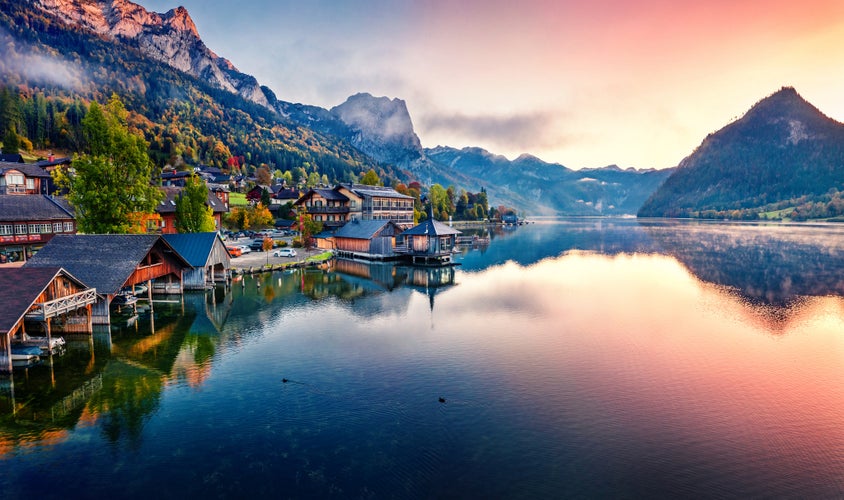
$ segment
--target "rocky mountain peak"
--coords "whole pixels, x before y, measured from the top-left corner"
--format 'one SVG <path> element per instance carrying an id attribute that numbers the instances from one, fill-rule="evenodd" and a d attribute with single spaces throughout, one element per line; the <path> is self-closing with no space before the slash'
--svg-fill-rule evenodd
<path id="1" fill-rule="evenodd" d="M 129 0 L 33 0 L 34 5 L 68 24 L 80 26 L 102 35 L 131 40 L 148 56 L 195 77 L 261 105 L 271 107 L 267 96 L 254 77 L 239 72 L 230 61 L 218 56 L 203 43 L 196 26 L 186 9 L 180 6 L 162 14 L 151 12 Z"/>
<path id="2" fill-rule="evenodd" d="M 420 139 L 416 134 L 405 101 L 397 98 L 375 97 L 367 93 L 360 93 L 350 97 L 342 104 L 334 107 L 330 111 L 353 131 L 352 143 L 359 149 L 379 160 L 406 166 L 409 162 L 424 157 Z"/>
<path id="3" fill-rule="evenodd" d="M 163 22 L 175 30 L 185 32 L 189 32 L 198 39 L 200 38 L 198 31 L 186 8 L 179 6 L 178 8 L 172 9 L 163 15 L 162 18 Z"/>

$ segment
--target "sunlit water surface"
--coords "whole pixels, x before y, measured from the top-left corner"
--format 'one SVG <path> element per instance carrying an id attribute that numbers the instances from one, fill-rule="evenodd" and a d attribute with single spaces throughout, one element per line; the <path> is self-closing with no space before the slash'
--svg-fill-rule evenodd
<path id="1" fill-rule="evenodd" d="M 457 268 L 433 270 L 343 262 L 328 270 L 268 274 L 235 280 L 231 287 L 154 303 L 154 318 L 145 311 L 135 323 L 71 341 L 68 353 L 49 364 L 16 373 L 0 387 L 0 489 L 6 498 L 483 498 L 756 497 L 826 498 L 844 496 L 844 227 L 639 223 L 627 219 L 542 222 L 492 234 L 490 245 L 462 250 Z"/>

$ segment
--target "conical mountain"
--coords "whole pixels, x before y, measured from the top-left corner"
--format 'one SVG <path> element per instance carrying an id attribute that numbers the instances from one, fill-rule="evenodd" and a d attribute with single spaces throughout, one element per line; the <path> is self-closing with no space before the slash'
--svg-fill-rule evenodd
<path id="1" fill-rule="evenodd" d="M 844 190 L 844 125 L 826 116 L 800 96 L 794 88 L 786 87 L 755 104 L 742 118 L 709 135 L 693 153 L 682 161 L 676 170 L 639 210 L 639 217 L 737 217 L 752 218 L 759 212 L 775 208 L 784 208 L 792 199 L 795 205 L 836 190 Z"/>

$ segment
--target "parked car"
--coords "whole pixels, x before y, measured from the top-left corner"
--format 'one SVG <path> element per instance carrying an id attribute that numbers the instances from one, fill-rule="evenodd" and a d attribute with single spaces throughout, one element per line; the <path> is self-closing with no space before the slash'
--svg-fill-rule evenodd
<path id="1" fill-rule="evenodd" d="M 237 245 L 241 250 L 243 254 L 249 253 L 252 251 L 250 247 L 250 245 L 246 244 L 239 244 L 241 245 Z"/>
<path id="2" fill-rule="evenodd" d="M 263 251 L 265 238 L 255 238 L 249 245 L 250 249 L 254 251 Z"/>
<path id="3" fill-rule="evenodd" d="M 296 257 L 296 253 L 295 249 L 291 248 L 283 248 L 276 250 L 273 254 L 274 257 Z"/>
<path id="4" fill-rule="evenodd" d="M 232 257 L 238 257 L 242 255 L 242 249 L 238 246 L 236 246 L 230 245 L 226 247 L 229 253 Z"/>

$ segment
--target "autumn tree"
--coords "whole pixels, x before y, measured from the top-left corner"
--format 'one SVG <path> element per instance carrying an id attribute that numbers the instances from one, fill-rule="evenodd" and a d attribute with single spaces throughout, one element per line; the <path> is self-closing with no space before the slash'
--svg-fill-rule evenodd
<path id="1" fill-rule="evenodd" d="M 240 230 L 265 228 L 271 225 L 274 221 L 271 213 L 267 207 L 261 203 L 251 206 L 241 206 L 233 208 L 228 217 L 227 221 L 230 225 Z"/>
<path id="2" fill-rule="evenodd" d="M 257 184 L 264 186 L 268 186 L 272 185 L 272 174 L 269 169 L 266 165 L 262 165 L 256 170 L 256 174 Z"/>
<path id="3" fill-rule="evenodd" d="M 126 233 L 139 231 L 132 222 L 152 214 L 162 194 L 151 183 L 152 167 L 147 151 L 147 144 L 142 137 L 130 133 L 126 123 L 127 113 L 119 98 L 114 94 L 104 108 L 94 101 L 82 122 L 86 145 L 86 152 L 76 157 L 73 162 L 74 174 L 62 169 L 56 170 L 53 175 L 58 185 L 68 189 L 68 199 L 75 209 L 80 232 L 104 234 Z"/>
<path id="4" fill-rule="evenodd" d="M 374 169 L 370 169 L 361 177 L 360 182 L 361 184 L 373 186 L 377 186 L 381 185 L 381 181 L 378 175 Z"/>
<path id="5" fill-rule="evenodd" d="M 176 202 L 175 223 L 179 233 L 213 232 L 217 229 L 212 208 L 207 205 L 208 190 L 204 181 L 198 176 L 194 174 L 185 180 L 185 186 Z"/>

